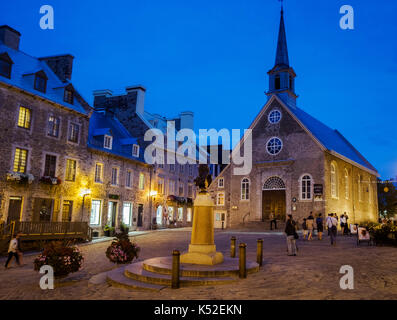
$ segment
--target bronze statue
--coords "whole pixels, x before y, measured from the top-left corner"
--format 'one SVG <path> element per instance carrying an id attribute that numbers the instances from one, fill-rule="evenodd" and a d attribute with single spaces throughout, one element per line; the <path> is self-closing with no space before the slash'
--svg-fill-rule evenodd
<path id="1" fill-rule="evenodd" d="M 195 179 L 194 181 L 196 186 L 197 186 L 200 188 L 200 192 L 205 192 L 207 191 L 207 187 L 211 184 L 212 180 L 212 176 L 209 173 L 209 168 L 207 164 L 200 164 L 198 168 L 199 175 Z"/>

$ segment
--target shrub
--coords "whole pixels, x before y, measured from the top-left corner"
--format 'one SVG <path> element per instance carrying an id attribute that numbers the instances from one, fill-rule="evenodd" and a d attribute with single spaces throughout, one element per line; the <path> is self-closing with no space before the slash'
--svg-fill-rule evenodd
<path id="1" fill-rule="evenodd" d="M 54 271 L 54 276 L 57 277 L 67 276 L 70 273 L 77 272 L 81 267 L 84 259 L 79 249 L 75 246 L 71 246 L 67 243 L 60 241 L 54 241 L 56 242 L 51 242 L 45 247 L 43 251 L 34 261 L 34 270 L 39 271 L 43 265 L 49 265 L 53 267 Z"/>
<path id="2" fill-rule="evenodd" d="M 139 255 L 140 249 L 136 243 L 132 243 L 128 238 L 128 234 L 124 233 L 120 233 L 116 234 L 116 238 L 106 250 L 106 255 L 109 260 L 114 263 L 121 264 L 130 263 L 134 258 L 138 258 L 138 253 Z"/>

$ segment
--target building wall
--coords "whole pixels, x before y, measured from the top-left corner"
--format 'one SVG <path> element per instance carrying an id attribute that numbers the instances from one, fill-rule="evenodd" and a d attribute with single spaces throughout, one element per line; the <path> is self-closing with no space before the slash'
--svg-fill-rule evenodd
<path id="1" fill-rule="evenodd" d="M 6 221 L 8 213 L 9 198 L 13 196 L 23 196 L 23 202 L 21 218 L 24 222 L 32 219 L 34 204 L 33 198 L 47 198 L 54 199 L 52 221 L 60 221 L 61 215 L 62 201 L 66 199 L 73 201 L 72 221 L 80 221 L 82 200 L 80 196 L 80 191 L 85 182 L 84 178 L 89 170 L 87 163 L 88 155 L 86 144 L 88 132 L 88 117 L 17 90 L 0 86 L 0 111 L 2 115 L 0 119 L 0 130 L 2 137 L 0 144 L 0 195 L 1 199 L 0 214 L 0 220 Z M 32 184 L 24 185 L 6 180 L 6 176 L 13 168 L 14 154 L 16 146 L 28 150 L 27 173 L 33 174 L 34 180 Z M 57 155 L 56 175 L 63 182 L 59 185 L 48 185 L 38 181 L 43 175 L 44 168 L 45 154 Z M 17 119 L 20 106 L 28 107 L 32 110 L 31 129 L 26 129 L 17 127 Z M 61 121 L 59 138 L 47 137 L 47 121 L 50 114 L 60 117 Z M 75 182 L 69 182 L 65 181 L 66 158 L 77 159 L 77 173 Z M 78 144 L 67 142 L 68 127 L 70 122 L 74 122 L 80 124 L 80 135 Z"/>

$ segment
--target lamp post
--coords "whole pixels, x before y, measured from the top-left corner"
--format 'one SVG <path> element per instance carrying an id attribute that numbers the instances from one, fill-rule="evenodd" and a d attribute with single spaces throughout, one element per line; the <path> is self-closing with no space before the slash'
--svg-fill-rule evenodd
<path id="1" fill-rule="evenodd" d="M 91 190 L 89 189 L 82 189 L 80 193 L 80 196 L 84 197 L 83 198 L 82 207 L 81 222 L 83 222 L 84 210 L 85 201 L 85 197 L 90 195 L 91 194 Z"/>
<path id="2" fill-rule="evenodd" d="M 152 210 L 153 206 L 153 198 L 155 198 L 158 193 L 156 190 L 153 190 L 149 192 L 150 204 L 150 209 L 151 219 L 150 224 L 152 230 L 153 228 L 153 214 Z"/>

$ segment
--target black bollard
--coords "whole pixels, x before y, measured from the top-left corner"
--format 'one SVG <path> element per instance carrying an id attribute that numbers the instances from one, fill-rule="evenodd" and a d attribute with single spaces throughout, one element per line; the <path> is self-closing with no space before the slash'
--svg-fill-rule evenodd
<path id="1" fill-rule="evenodd" d="M 180 286 L 180 262 L 180 253 L 178 250 L 174 250 L 172 253 L 173 258 L 172 261 L 172 286 L 170 286 L 174 289 L 178 289 Z"/>
<path id="2" fill-rule="evenodd" d="M 246 245 L 245 243 L 241 243 L 239 246 L 239 278 L 245 278 L 247 277 L 246 262 Z"/>
<path id="3" fill-rule="evenodd" d="M 236 254 L 236 239 L 233 235 L 233 237 L 231 237 L 231 241 L 230 254 L 231 258 L 235 258 Z"/>
<path id="4" fill-rule="evenodd" d="M 257 263 L 260 265 L 258 266 L 262 266 L 263 262 L 263 239 L 257 239 Z"/>

